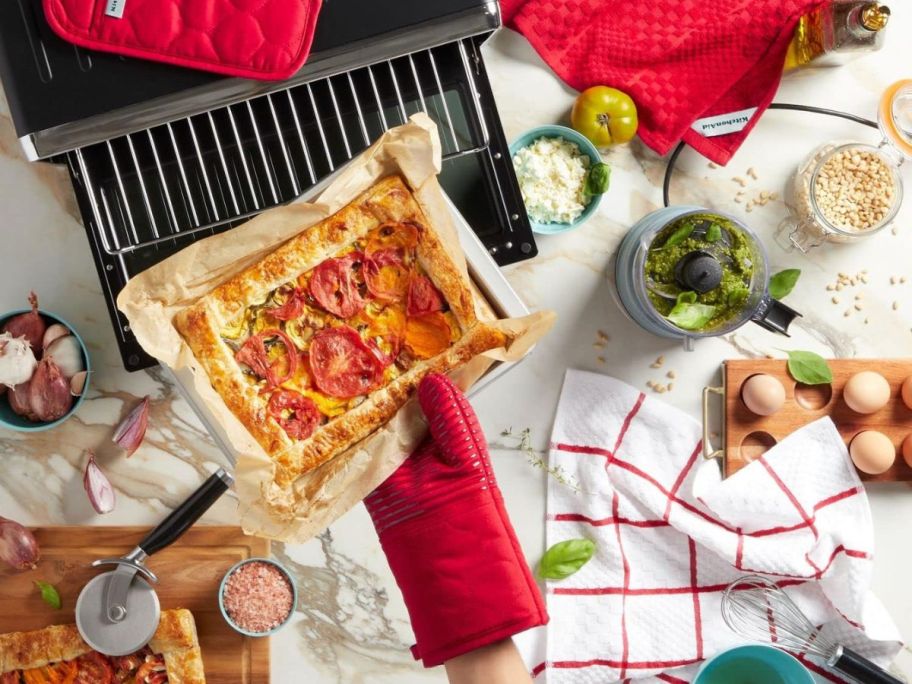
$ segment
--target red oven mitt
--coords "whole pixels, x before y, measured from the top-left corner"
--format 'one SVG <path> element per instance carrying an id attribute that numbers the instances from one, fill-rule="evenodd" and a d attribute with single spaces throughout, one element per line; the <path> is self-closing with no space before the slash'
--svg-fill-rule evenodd
<path id="1" fill-rule="evenodd" d="M 422 381 L 417 396 L 430 425 L 431 436 L 383 483 L 364 500 L 393 573 L 402 592 L 416 638 L 413 654 L 428 668 L 548 621 L 545 606 L 512 528 L 490 464 L 486 442 L 474 412 L 463 393 L 444 375 L 430 375 Z"/>
<path id="2" fill-rule="evenodd" d="M 64 39 L 82 47 L 245 78 L 272 80 L 288 78 L 300 69 L 309 53 L 321 0 L 271 0 L 251 2 L 246 0 L 43 0 L 45 15 L 52 29 Z"/>
<path id="3" fill-rule="evenodd" d="M 823 0 L 732 0 L 723 3 L 681 0 L 501 0 L 504 21 L 524 36 L 561 79 L 579 91 L 594 85 L 610 85 L 628 93 L 638 106 L 640 139 L 659 154 L 665 154 L 681 139 L 715 162 L 723 164 L 729 160 L 772 101 L 781 78 L 787 48 L 799 17 L 821 4 Z M 756 106 L 744 130 L 708 138 L 690 127 L 696 121 L 715 116 L 734 115 L 705 124 L 715 132 L 722 121 L 742 120 Z"/>

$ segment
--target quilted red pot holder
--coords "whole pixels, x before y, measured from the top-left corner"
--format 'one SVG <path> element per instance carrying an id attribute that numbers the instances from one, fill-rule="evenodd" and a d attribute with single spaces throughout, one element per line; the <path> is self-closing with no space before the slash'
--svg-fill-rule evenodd
<path id="1" fill-rule="evenodd" d="M 44 10 L 50 26 L 63 38 L 82 47 L 245 78 L 272 80 L 288 78 L 300 69 L 309 53 L 321 0 L 44 0 Z"/>

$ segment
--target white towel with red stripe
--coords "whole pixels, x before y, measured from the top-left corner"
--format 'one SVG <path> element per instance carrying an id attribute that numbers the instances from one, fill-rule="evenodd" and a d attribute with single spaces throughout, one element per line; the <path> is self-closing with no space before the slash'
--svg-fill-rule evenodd
<path id="1" fill-rule="evenodd" d="M 899 633 L 881 604 L 868 590 L 872 571 L 873 536 L 869 503 L 840 435 L 828 417 L 800 429 L 731 478 L 721 480 L 716 463 L 703 461 L 700 425 L 684 413 L 610 377 L 571 369 L 566 375 L 553 430 L 549 466 L 558 468 L 580 491 L 549 477 L 547 545 L 583 536 L 597 542 L 596 554 L 579 572 L 561 581 L 547 581 L 549 624 L 517 639 L 537 684 L 604 684 L 610 682 L 690 682 L 701 661 L 719 651 L 744 642 L 725 625 L 720 614 L 721 592 L 729 582 L 743 574 L 761 573 L 777 580 L 808 615 L 840 641 L 885 666 L 902 647 Z M 807 657 L 803 661 L 823 681 L 843 682 Z"/>

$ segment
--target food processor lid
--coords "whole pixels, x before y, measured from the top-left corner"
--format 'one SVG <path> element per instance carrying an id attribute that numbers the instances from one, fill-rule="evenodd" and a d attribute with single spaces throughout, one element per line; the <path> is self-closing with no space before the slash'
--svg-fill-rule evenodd
<path id="1" fill-rule="evenodd" d="M 889 144 L 906 159 L 912 159 L 912 79 L 904 79 L 896 82 L 887 88 L 882 96 L 878 112 L 878 118 L 879 128 Z"/>

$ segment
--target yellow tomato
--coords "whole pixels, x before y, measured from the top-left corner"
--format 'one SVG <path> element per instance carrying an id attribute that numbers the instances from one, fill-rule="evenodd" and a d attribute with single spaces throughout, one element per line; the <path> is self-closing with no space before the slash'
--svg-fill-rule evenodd
<path id="1" fill-rule="evenodd" d="M 571 114 L 571 126 L 599 147 L 628 142 L 634 137 L 638 126 L 638 121 L 636 107 L 632 99 L 625 92 L 606 86 L 593 86 L 580 93 L 575 102 Z"/>

